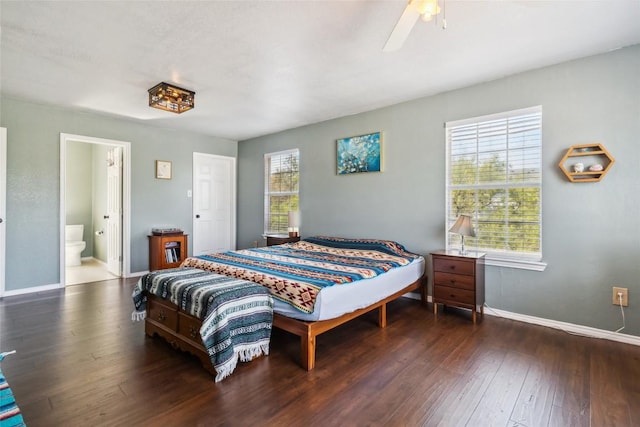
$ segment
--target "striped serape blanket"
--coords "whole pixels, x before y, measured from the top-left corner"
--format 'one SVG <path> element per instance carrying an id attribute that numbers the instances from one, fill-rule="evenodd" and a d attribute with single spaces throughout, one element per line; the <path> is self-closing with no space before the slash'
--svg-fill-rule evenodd
<path id="1" fill-rule="evenodd" d="M 274 297 L 291 305 L 301 311 L 307 313 L 313 312 L 315 301 L 320 290 L 325 287 L 350 283 L 359 280 L 373 278 L 394 268 L 407 265 L 420 255 L 409 252 L 401 245 L 394 241 L 371 239 L 349 239 L 333 237 L 319 236 L 311 237 L 295 243 L 212 254 L 188 258 L 183 262 L 182 267 L 192 267 L 251 281 L 268 287 Z"/>
<path id="2" fill-rule="evenodd" d="M 0 426 L 5 427 L 23 427 L 26 425 L 23 420 L 20 409 L 18 407 L 12 392 L 0 368 Z M 15 352 L 6 352 L 4 353 L 0 353 L 0 363 L 6 355 L 14 353 Z"/>
<path id="3" fill-rule="evenodd" d="M 147 292 L 170 301 L 182 311 L 203 320 L 200 332 L 204 346 L 207 350 L 216 372 L 215 382 L 220 381 L 232 373 L 237 365 L 237 361 L 249 361 L 260 355 L 268 355 L 273 317 L 273 302 L 268 289 L 254 283 L 192 268 L 178 268 L 154 271 L 140 278 L 132 293 L 135 309 L 132 315 L 132 320 L 141 320 L 145 318 Z"/>

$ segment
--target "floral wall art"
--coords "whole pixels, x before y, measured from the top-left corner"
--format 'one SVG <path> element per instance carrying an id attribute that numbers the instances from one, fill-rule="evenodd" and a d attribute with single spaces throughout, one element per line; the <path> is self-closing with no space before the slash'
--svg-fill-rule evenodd
<path id="1" fill-rule="evenodd" d="M 382 166 L 381 149 L 382 140 L 381 131 L 373 133 L 339 139 L 337 141 L 337 175 L 367 172 L 382 172 Z"/>

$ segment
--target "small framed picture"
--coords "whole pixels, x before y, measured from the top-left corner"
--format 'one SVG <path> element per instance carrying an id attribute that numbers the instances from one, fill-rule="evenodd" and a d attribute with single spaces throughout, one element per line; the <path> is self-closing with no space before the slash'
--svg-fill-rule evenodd
<path id="1" fill-rule="evenodd" d="M 170 161 L 156 160 L 156 179 L 172 179 L 172 162 Z"/>

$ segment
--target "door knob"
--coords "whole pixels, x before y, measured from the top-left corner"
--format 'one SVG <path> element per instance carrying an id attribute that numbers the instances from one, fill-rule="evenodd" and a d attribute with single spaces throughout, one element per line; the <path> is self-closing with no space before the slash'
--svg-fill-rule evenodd
<path id="1" fill-rule="evenodd" d="M 195 217 L 198 219 L 199 217 L 200 219 L 200 215 L 198 213 Z"/>
<path id="2" fill-rule="evenodd" d="M 103 218 L 105 219 L 109 219 L 109 215 L 104 215 Z"/>

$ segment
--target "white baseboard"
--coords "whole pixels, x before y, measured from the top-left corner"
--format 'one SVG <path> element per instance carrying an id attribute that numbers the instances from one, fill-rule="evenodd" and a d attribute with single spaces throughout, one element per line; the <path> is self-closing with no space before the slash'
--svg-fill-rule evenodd
<path id="1" fill-rule="evenodd" d="M 92 256 L 88 257 L 82 257 L 81 260 L 84 261 L 94 261 L 104 266 L 108 266 L 106 262 Z"/>
<path id="2" fill-rule="evenodd" d="M 46 285 L 6 291 L 0 297 L 0 298 L 9 297 L 28 294 L 65 288 L 65 286 L 60 284 L 53 284 L 49 285 Z M 138 277 L 144 275 L 150 271 L 143 271 L 143 272 L 130 273 L 127 277 Z"/>
<path id="3" fill-rule="evenodd" d="M 129 278 L 134 277 L 139 277 L 144 275 L 148 273 L 149 273 L 148 269 L 147 271 L 137 272 L 130 273 L 127 277 Z"/>
<path id="4" fill-rule="evenodd" d="M 632 335 L 584 326 L 532 316 L 501 310 L 490 307 L 485 304 L 484 313 L 490 315 L 508 319 L 552 328 L 561 330 L 570 334 L 594 338 L 604 339 L 633 345 L 640 346 L 640 337 Z M 417 300 L 421 300 L 421 296 L 419 293 L 411 292 L 402 296 Z M 428 302 L 432 303 L 432 297 L 428 295 Z"/>
<path id="5" fill-rule="evenodd" d="M 8 297 L 27 294 L 40 292 L 47 291 L 64 288 L 61 284 L 52 284 L 50 285 L 46 285 L 34 287 L 5 291 L 2 297 Z"/>
<path id="6" fill-rule="evenodd" d="M 539 325 L 561 330 L 570 334 L 583 336 L 593 338 L 605 339 L 633 345 L 640 346 L 640 337 L 612 331 L 604 330 L 586 326 L 579 325 L 516 313 L 510 312 L 489 307 L 485 305 L 485 314 L 496 316 L 527 323 Z"/>

